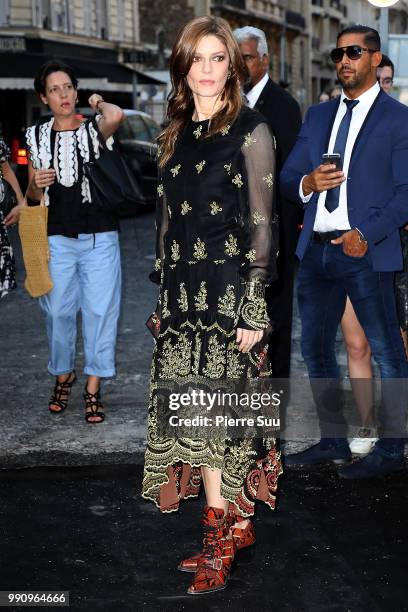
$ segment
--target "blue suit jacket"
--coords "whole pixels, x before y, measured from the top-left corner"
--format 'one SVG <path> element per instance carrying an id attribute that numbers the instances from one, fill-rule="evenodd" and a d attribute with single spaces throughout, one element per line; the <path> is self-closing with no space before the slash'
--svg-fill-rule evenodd
<path id="1" fill-rule="evenodd" d="M 368 254 L 374 270 L 381 271 L 394 271 L 402 268 L 401 244 L 398 229 L 408 222 L 408 108 L 381 91 L 373 105 L 359 133 L 352 154 L 347 179 L 347 201 L 349 221 L 352 228 L 357 226 L 368 241 Z M 331 132 L 340 101 L 335 100 L 311 107 L 307 113 L 297 141 L 282 170 L 280 177 L 281 192 L 289 199 L 302 203 L 298 193 L 301 178 L 321 164 L 322 156 L 327 150 Z M 318 194 L 314 194 L 305 207 L 304 222 L 296 253 L 301 260 L 311 240 L 317 208 Z"/>

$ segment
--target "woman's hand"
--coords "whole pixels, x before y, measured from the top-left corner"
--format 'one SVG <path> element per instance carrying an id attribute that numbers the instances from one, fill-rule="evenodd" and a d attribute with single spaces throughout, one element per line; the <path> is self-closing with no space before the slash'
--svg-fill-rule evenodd
<path id="1" fill-rule="evenodd" d="M 236 341 L 238 345 L 238 349 L 240 352 L 247 353 L 262 339 L 263 335 L 263 330 L 250 330 L 241 328 L 237 328 Z"/>
<path id="2" fill-rule="evenodd" d="M 103 102 L 103 98 L 100 94 L 94 93 L 89 97 L 88 102 L 89 105 L 95 112 L 99 112 L 98 105 L 99 102 Z"/>
<path id="3" fill-rule="evenodd" d="M 6 226 L 10 226 L 14 225 L 18 223 L 21 210 L 24 203 L 23 199 L 18 205 L 13 208 L 4 220 L 5 227 Z"/>
<path id="4" fill-rule="evenodd" d="M 40 170 L 35 170 L 33 173 L 30 185 L 36 189 L 43 189 L 53 184 L 56 177 L 56 173 L 54 169 L 44 169 Z"/>

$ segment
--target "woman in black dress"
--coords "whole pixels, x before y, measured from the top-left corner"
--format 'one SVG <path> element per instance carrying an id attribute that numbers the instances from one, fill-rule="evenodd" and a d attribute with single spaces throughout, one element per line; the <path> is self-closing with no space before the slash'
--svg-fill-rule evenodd
<path id="1" fill-rule="evenodd" d="M 17 204 L 5 217 L 2 210 L 1 203 L 5 195 L 2 181 L 0 180 L 0 298 L 8 294 L 16 285 L 13 251 L 9 241 L 7 226 L 13 225 L 18 222 L 19 215 L 23 201 L 23 196 L 17 179 L 8 161 L 10 156 L 10 151 L 3 139 L 0 139 L 0 179 L 3 178 L 8 182 L 16 194 Z"/>
<path id="2" fill-rule="evenodd" d="M 204 509 L 204 547 L 202 552 L 179 563 L 179 570 L 195 572 L 188 593 L 195 594 L 224 588 L 235 552 L 254 543 L 255 537 L 251 520 L 256 498 L 274 508 L 277 480 L 281 470 L 279 454 L 271 437 L 233 438 L 219 432 L 212 436 L 172 435 L 168 427 L 169 392 L 190 387 L 208 390 L 235 385 L 244 389 L 246 381 L 269 373 L 260 342 L 269 324 L 264 296 L 265 285 L 276 277 L 276 218 L 273 208 L 275 157 L 274 140 L 264 119 L 260 114 L 244 106 L 240 86 L 245 76 L 243 60 L 227 22 L 219 18 L 202 17 L 189 22 L 181 31 L 171 55 L 171 75 L 173 88 L 168 107 L 168 124 L 160 137 L 157 219 L 157 258 L 152 280 L 160 284 L 158 315 L 160 326 L 153 358 L 146 453 L 142 496 L 154 502 L 164 513 L 178 510 L 180 499 L 197 496 L 203 479 L 207 504 Z"/>

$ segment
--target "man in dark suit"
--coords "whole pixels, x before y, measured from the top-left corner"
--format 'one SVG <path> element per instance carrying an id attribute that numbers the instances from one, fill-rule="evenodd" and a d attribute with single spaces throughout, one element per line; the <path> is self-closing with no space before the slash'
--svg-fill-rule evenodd
<path id="1" fill-rule="evenodd" d="M 298 277 L 298 297 L 302 328 L 302 350 L 307 366 L 318 413 L 322 438 L 320 443 L 302 452 L 286 457 L 287 464 L 315 464 L 329 461 L 346 462 L 351 456 L 346 437 L 346 429 L 338 383 L 340 376 L 335 354 L 336 333 L 348 295 L 369 342 L 373 355 L 379 366 L 382 382 L 382 401 L 378 417 L 380 436 L 372 452 L 358 462 L 339 469 L 339 476 L 346 478 L 364 478 L 401 470 L 404 466 L 403 452 L 406 433 L 406 404 L 405 381 L 407 365 L 397 318 L 393 287 L 394 272 L 403 267 L 398 229 L 408 221 L 408 109 L 382 91 L 377 81 L 377 70 L 382 58 L 378 31 L 358 24 L 345 29 L 337 37 L 337 47 L 330 53 L 343 89 L 341 98 L 309 108 L 297 142 L 281 173 L 281 189 L 286 195 L 303 203 L 305 209 L 304 224 L 296 252 L 301 260 Z M 322 165 L 322 157 L 325 153 L 341 155 L 340 169 L 334 164 Z"/>
<path id="2" fill-rule="evenodd" d="M 278 177 L 284 163 L 296 141 L 301 125 L 301 112 L 298 104 L 292 96 L 271 80 L 268 74 L 269 63 L 268 50 L 265 34 L 262 30 L 249 26 L 233 31 L 238 42 L 250 76 L 250 82 L 245 90 L 249 106 L 260 111 L 268 122 L 275 137 L 277 150 L 276 169 L 276 178 L 277 209 L 279 217 L 279 233 L 278 280 L 271 285 L 267 292 L 268 309 L 274 328 L 269 350 L 273 374 L 274 378 L 288 378 L 290 374 L 293 286 L 297 232 L 297 226 L 300 220 L 299 209 L 296 205 L 286 200 L 280 193 Z"/>

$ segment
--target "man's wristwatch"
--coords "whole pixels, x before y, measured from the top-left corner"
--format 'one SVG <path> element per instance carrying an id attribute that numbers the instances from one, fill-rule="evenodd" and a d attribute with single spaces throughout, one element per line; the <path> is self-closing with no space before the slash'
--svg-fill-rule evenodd
<path id="1" fill-rule="evenodd" d="M 367 241 L 362 232 L 356 227 L 354 229 L 358 232 L 359 238 L 359 242 L 367 244 Z"/>

